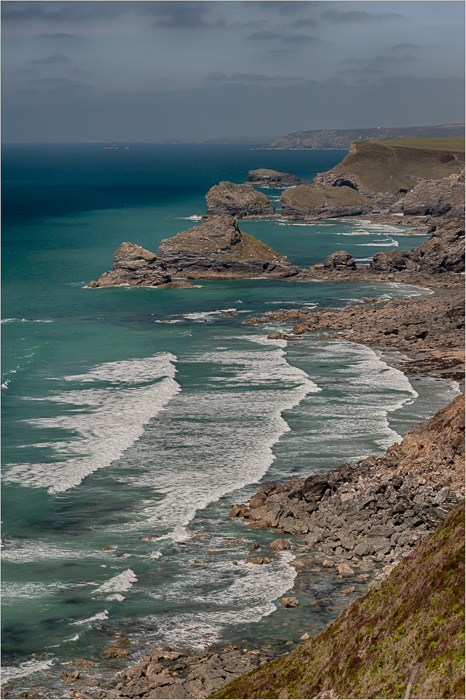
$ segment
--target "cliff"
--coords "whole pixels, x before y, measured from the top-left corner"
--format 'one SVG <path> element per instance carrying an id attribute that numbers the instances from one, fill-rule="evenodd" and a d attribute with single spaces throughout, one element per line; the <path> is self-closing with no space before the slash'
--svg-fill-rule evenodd
<path id="1" fill-rule="evenodd" d="M 314 180 L 314 184 L 330 187 L 338 187 L 341 181 L 368 196 L 383 193 L 389 194 L 397 200 L 411 190 L 423 180 L 437 180 L 454 175 L 458 175 L 464 167 L 464 138 L 443 138 L 441 139 L 412 139 L 397 141 L 369 141 L 352 144 L 348 155 L 336 166 L 327 172 L 318 174 Z"/>
<path id="2" fill-rule="evenodd" d="M 88 284 L 91 288 L 128 284 L 134 286 L 157 286 L 171 281 L 170 276 L 163 261 L 153 253 L 135 244 L 124 242 L 113 255 L 113 265 L 111 270 L 102 274 L 97 281 L 93 280 Z"/>
<path id="3" fill-rule="evenodd" d="M 347 150 L 354 141 L 368 141 L 384 139 L 400 139 L 452 137 L 464 137 L 464 124 L 457 125 L 450 125 L 422 127 L 388 128 L 383 127 L 360 129 L 307 130 L 291 133 L 263 147 L 269 149 L 303 150 L 314 149 L 336 149 Z"/>
<path id="4" fill-rule="evenodd" d="M 307 218 L 320 219 L 368 214 L 375 207 L 374 203 L 367 197 L 351 187 L 346 186 L 334 187 L 311 186 L 302 184 L 284 191 L 281 196 L 282 216 L 295 219 Z"/>
<path id="5" fill-rule="evenodd" d="M 289 263 L 286 257 L 280 255 L 265 244 L 240 230 L 236 220 L 229 214 L 210 219 L 205 223 L 182 232 L 161 242 L 158 252 L 159 257 L 163 259 L 170 274 L 197 279 L 220 279 L 257 277 L 264 276 L 276 278 L 283 278 L 298 274 L 299 269 Z"/>
<path id="6" fill-rule="evenodd" d="M 228 214 L 237 218 L 258 218 L 275 216 L 275 207 L 266 195 L 257 191 L 249 185 L 243 184 L 239 185 L 227 181 L 223 181 L 218 185 L 213 186 L 206 195 L 207 211 L 207 217 L 218 216 L 224 214 Z"/>
<path id="7" fill-rule="evenodd" d="M 381 584 L 375 586 L 345 609 L 323 632 L 290 654 L 266 664 L 234 680 L 209 697 L 216 698 L 391 698 L 407 697 L 428 698 L 463 698 L 464 691 L 464 500 L 433 534 L 421 541 Z"/>
<path id="8" fill-rule="evenodd" d="M 253 170 L 248 173 L 247 183 L 258 186 L 279 187 L 300 185 L 301 181 L 297 176 L 288 173 L 284 173 L 269 169 L 256 169 L 258 170 Z"/>

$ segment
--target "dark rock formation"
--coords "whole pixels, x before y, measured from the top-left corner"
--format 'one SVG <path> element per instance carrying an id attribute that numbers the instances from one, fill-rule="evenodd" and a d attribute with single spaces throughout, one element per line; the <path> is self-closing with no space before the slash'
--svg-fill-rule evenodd
<path id="1" fill-rule="evenodd" d="M 393 250 L 389 252 L 380 252 L 375 254 L 370 264 L 370 269 L 383 272 L 389 272 L 401 270 L 409 270 L 424 271 L 428 273 L 437 275 L 447 272 L 465 272 L 465 240 L 464 215 L 458 217 L 433 233 L 428 240 L 410 252 Z"/>
<path id="2" fill-rule="evenodd" d="M 162 241 L 157 254 L 165 261 L 169 274 L 196 279 L 217 279 L 242 278 L 263 276 L 281 278 L 296 275 L 300 270 L 289 263 L 286 257 L 281 256 L 264 243 L 239 230 L 237 222 L 232 216 L 225 215 L 211 219 L 200 225 L 179 233 L 175 236 Z"/>
<path id="3" fill-rule="evenodd" d="M 278 187 L 297 185 L 301 183 L 301 180 L 296 176 L 292 174 L 284 173 L 269 169 L 258 169 L 256 170 L 249 171 L 247 181 L 248 184 L 259 186 Z"/>
<path id="4" fill-rule="evenodd" d="M 163 261 L 154 254 L 135 244 L 124 242 L 113 255 L 113 265 L 110 271 L 102 274 L 97 281 L 91 281 L 89 287 L 100 287 L 127 284 L 134 286 L 155 286 L 170 282 L 170 276 Z"/>
<path id="5" fill-rule="evenodd" d="M 454 216 L 464 213 L 464 199 L 465 171 L 463 167 L 462 172 L 437 180 L 423 180 L 407 193 L 402 202 L 402 211 L 408 215 L 417 215 L 446 216 L 444 215 Z"/>
<path id="6" fill-rule="evenodd" d="M 206 195 L 207 209 L 207 217 L 218 216 L 224 214 L 228 214 L 237 218 L 258 218 L 275 216 L 275 207 L 266 195 L 257 191 L 252 187 L 245 184 L 239 185 L 227 181 L 223 181 L 218 185 L 213 186 Z"/>
<path id="7" fill-rule="evenodd" d="M 344 270 L 356 268 L 356 264 L 354 260 L 350 254 L 345 251 L 337 251 L 327 257 L 323 265 L 326 270 L 339 270 L 344 269 Z"/>
<path id="8" fill-rule="evenodd" d="M 298 219 L 308 218 L 321 219 L 366 214 L 373 210 L 375 205 L 370 199 L 353 188 L 346 185 L 339 187 L 329 187 L 300 185 L 294 188 L 286 190 L 281 194 L 282 213 L 283 217 Z"/>

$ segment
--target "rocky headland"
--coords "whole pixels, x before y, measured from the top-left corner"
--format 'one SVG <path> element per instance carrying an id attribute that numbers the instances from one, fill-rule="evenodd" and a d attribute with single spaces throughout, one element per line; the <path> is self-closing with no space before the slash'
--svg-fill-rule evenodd
<path id="1" fill-rule="evenodd" d="M 212 218 L 200 225 L 179 233 L 175 236 L 162 241 L 158 250 L 158 255 L 164 262 L 171 276 L 180 276 L 195 279 L 222 279 L 256 277 L 283 278 L 298 275 L 299 269 L 289 263 L 286 257 L 278 254 L 268 246 L 252 236 L 241 231 L 235 218 L 227 214 L 222 216 Z"/>
<path id="2" fill-rule="evenodd" d="M 365 216 L 369 215 L 376 220 L 388 216 L 392 223 L 414 223 L 417 217 L 424 217 L 423 223 L 435 223 L 442 219 L 451 219 L 464 212 L 464 139 L 422 139 L 414 140 L 357 142 L 352 144 L 349 153 L 342 162 L 327 172 L 318 174 L 311 183 L 305 183 L 292 190 L 283 192 L 281 199 L 283 216 L 290 219 L 314 219 Z"/>
<path id="3" fill-rule="evenodd" d="M 295 186 L 300 184 L 301 180 L 296 176 L 292 174 L 280 172 L 269 169 L 258 169 L 249 171 L 246 184 L 258 186 L 264 186 L 278 188 L 288 186 Z"/>
<path id="4" fill-rule="evenodd" d="M 267 218 L 276 216 L 275 208 L 273 204 L 266 195 L 257 191 L 251 186 L 247 184 L 235 184 L 227 181 L 223 181 L 218 185 L 213 186 L 206 194 L 207 212 L 207 218 L 215 217 L 227 214 L 239 219 L 252 218 Z"/>

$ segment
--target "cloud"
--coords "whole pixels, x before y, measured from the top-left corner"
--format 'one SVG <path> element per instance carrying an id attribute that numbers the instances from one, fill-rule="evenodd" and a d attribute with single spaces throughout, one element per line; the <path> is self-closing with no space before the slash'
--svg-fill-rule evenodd
<path id="1" fill-rule="evenodd" d="M 68 41 L 81 40 L 83 37 L 74 34 L 54 32 L 55 33 L 43 33 L 39 34 L 34 37 L 41 40 L 50 41 L 61 41 L 63 40 Z"/>
<path id="2" fill-rule="evenodd" d="M 316 41 L 320 42 L 320 40 L 310 35 L 304 34 L 299 34 L 295 35 L 291 35 L 287 36 L 286 35 L 282 37 L 284 41 L 289 42 L 300 43 L 304 43 Z"/>
<path id="3" fill-rule="evenodd" d="M 333 24 L 362 23 L 370 21 L 384 21 L 403 18 L 403 14 L 387 12 L 381 13 L 371 13 L 364 11 L 350 11 L 344 12 L 340 10 L 334 9 L 323 12 L 320 17 L 323 20 Z"/>
<path id="4" fill-rule="evenodd" d="M 38 79 L 32 79 L 25 81 L 33 88 L 49 88 L 56 92 L 57 91 L 62 91 L 71 92 L 90 89 L 93 86 L 67 78 L 40 78 Z"/>
<path id="5" fill-rule="evenodd" d="M 406 54 L 406 55 L 400 58 L 392 56 L 388 56 L 382 55 L 377 56 L 372 59 L 372 62 L 383 63 L 392 63 L 390 64 L 418 61 L 420 60 L 410 54 Z"/>
<path id="6" fill-rule="evenodd" d="M 392 47 L 388 50 L 404 50 L 417 48 L 421 48 L 421 45 L 417 45 L 412 43 L 400 43 L 395 46 Z"/>
<path id="7" fill-rule="evenodd" d="M 290 26 L 294 28 L 312 27 L 312 28 L 317 26 L 318 22 L 315 20 L 311 18 L 301 18 L 301 19 L 293 21 Z"/>
<path id="8" fill-rule="evenodd" d="M 142 11 L 148 14 L 156 14 L 159 19 L 155 19 L 151 26 L 155 28 L 184 29 L 216 29 L 226 27 L 226 21 L 211 9 L 212 3 L 189 1 L 186 2 L 174 0 L 170 2 L 141 3 L 146 4 L 147 8 L 141 7 Z"/>
<path id="9" fill-rule="evenodd" d="M 114 19 L 128 10 L 132 3 L 124 2 L 102 2 L 98 0 L 94 2 L 84 1 L 76 2 L 70 1 L 66 2 L 42 2 L 38 0 L 32 2 L 10 1 L 2 2 L 2 22 L 23 22 L 31 20 L 40 20 L 48 22 L 91 22 L 97 19 Z"/>
<path id="10" fill-rule="evenodd" d="M 304 7 L 308 6 L 310 3 L 291 0 L 262 0 L 258 1 L 252 0 L 249 4 L 259 9 L 268 11 L 273 10 L 282 15 L 294 14 L 302 11 Z"/>
<path id="11" fill-rule="evenodd" d="M 273 31 L 267 30 L 261 30 L 251 34 L 246 37 L 249 40 L 254 40 L 267 41 L 275 39 L 279 39 L 281 35 Z"/>
<path id="12" fill-rule="evenodd" d="M 69 62 L 72 60 L 61 53 L 54 53 L 47 57 L 40 59 L 33 59 L 30 63 L 51 64 Z"/>
<path id="13" fill-rule="evenodd" d="M 294 81 L 305 82 L 305 79 L 295 76 L 269 76 L 260 74 L 244 73 L 235 73 L 228 75 L 222 72 L 215 72 L 207 74 L 206 79 L 210 81 L 222 81 L 245 82 L 272 82 L 283 81 L 287 82 Z"/>

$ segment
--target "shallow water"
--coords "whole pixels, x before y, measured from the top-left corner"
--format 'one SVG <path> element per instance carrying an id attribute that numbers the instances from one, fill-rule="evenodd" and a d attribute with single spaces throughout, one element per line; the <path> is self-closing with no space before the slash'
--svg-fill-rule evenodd
<path id="1" fill-rule="evenodd" d="M 16 693 L 38 682 L 59 698 L 61 666 L 79 657 L 100 656 L 116 631 L 141 637 L 134 654 L 150 643 L 201 647 L 219 640 L 285 641 L 302 630 L 315 634 L 332 616 L 303 605 L 298 619 L 276 605 L 279 598 L 293 586 L 295 571 L 288 566 L 292 553 L 277 554 L 267 568 L 243 563 L 252 540 L 265 545 L 271 537 L 227 516 L 230 504 L 248 499 L 262 482 L 326 469 L 382 451 L 459 392 L 456 382 L 407 377 L 392 366 L 396 358 L 344 340 L 320 340 L 312 332 L 296 343 L 266 340 L 276 324 L 256 327 L 240 323 L 245 317 L 283 308 L 345 307 L 371 295 L 386 298 L 426 295 L 431 292 L 407 285 L 370 285 L 282 280 L 200 281 L 198 289 L 86 288 L 88 282 L 110 267 L 112 252 L 126 239 L 155 251 L 160 240 L 194 224 L 184 218 L 204 213 L 203 194 L 220 179 L 243 182 L 249 169 L 268 166 L 308 178 L 335 165 L 345 153 L 262 152 L 240 147 L 141 147 L 116 153 L 85 146 L 9 147 L 4 157 L 6 212 L 4 216 L 3 333 L 3 679 L 14 679 Z M 369 257 L 386 244 L 404 249 L 418 245 L 425 237 L 406 236 L 402 227 L 331 221 L 315 225 L 247 220 L 239 225 L 303 267 L 322 260 L 332 251 L 343 248 L 360 258 Z M 315 591 L 325 590 L 326 580 L 316 576 Z"/>

